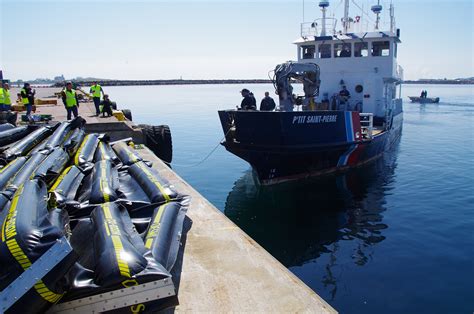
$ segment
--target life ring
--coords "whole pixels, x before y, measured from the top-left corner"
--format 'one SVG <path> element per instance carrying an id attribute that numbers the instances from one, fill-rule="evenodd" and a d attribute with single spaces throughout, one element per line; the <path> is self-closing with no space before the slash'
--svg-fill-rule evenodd
<path id="1" fill-rule="evenodd" d="M 357 24 L 359 22 L 361 17 L 360 16 L 356 16 L 355 19 Z"/>

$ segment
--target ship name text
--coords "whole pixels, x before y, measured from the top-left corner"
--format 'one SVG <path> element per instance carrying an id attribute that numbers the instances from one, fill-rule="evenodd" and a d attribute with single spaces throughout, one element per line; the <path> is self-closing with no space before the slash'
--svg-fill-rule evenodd
<path id="1" fill-rule="evenodd" d="M 314 116 L 310 115 L 310 116 L 303 115 L 293 116 L 293 124 L 300 124 L 321 123 L 335 123 L 337 120 L 337 115 L 322 115 Z"/>

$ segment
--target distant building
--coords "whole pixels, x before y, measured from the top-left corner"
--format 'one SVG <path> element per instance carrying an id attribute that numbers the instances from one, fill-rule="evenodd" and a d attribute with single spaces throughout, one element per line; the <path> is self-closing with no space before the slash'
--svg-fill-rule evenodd
<path id="1" fill-rule="evenodd" d="M 56 82 L 64 82 L 65 80 L 64 75 L 62 75 L 54 77 L 53 81 Z"/>

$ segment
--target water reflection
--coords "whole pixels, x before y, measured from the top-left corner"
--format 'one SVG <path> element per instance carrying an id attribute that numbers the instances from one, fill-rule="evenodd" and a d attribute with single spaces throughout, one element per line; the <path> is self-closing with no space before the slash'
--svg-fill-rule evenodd
<path id="1" fill-rule="evenodd" d="M 314 180 L 271 187 L 258 187 L 254 185 L 251 171 L 246 172 L 235 184 L 226 201 L 225 214 L 275 257 L 287 267 L 298 266 L 315 260 L 323 254 L 328 254 L 325 274 L 321 281 L 334 299 L 337 289 L 337 279 L 332 270 L 337 260 L 340 241 L 352 241 L 353 251 L 338 254 L 350 254 L 351 261 L 360 266 L 364 266 L 370 260 L 376 245 L 385 239 L 384 232 L 388 227 L 383 221 L 383 213 L 386 209 L 384 197 L 390 192 L 396 166 L 396 151 L 392 151 L 369 166 L 351 171 L 344 175 L 332 176 Z"/>

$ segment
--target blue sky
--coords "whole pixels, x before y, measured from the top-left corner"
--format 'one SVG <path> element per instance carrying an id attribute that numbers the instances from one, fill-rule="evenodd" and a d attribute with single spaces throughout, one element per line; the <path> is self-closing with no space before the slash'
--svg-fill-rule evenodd
<path id="1" fill-rule="evenodd" d="M 276 64 L 296 58 L 296 47 L 291 43 L 299 37 L 300 25 L 303 19 L 303 2 L 305 20 L 310 21 L 321 16 L 316 1 L 312 0 L 199 1 L 83 1 L 79 0 L 47 1 L 0 0 L 0 65 L 5 77 L 12 79 L 33 79 L 39 77 L 52 77 L 63 73 L 68 78 L 80 76 L 121 79 L 169 79 L 182 77 L 186 79 L 213 78 L 266 78 L 268 71 L 273 69 Z M 437 0 L 394 0 L 397 25 L 401 30 L 402 44 L 399 48 L 399 63 L 405 68 L 405 79 L 415 79 L 428 77 L 451 78 L 474 76 L 473 44 L 474 40 L 474 8 L 472 0 L 441 1 Z M 340 0 L 332 0 L 330 9 L 341 13 L 342 5 Z M 367 8 L 375 2 L 363 0 L 357 2 Z M 352 6 L 351 16 L 360 15 L 360 10 Z M 388 10 L 388 1 L 381 1 Z"/>

